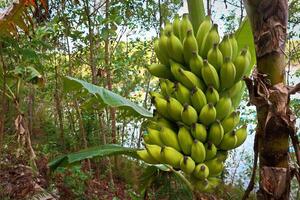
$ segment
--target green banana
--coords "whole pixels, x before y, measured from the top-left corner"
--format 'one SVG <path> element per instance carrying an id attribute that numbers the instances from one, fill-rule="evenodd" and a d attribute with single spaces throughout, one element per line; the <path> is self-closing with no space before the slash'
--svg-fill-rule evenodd
<path id="1" fill-rule="evenodd" d="M 247 137 L 247 126 L 244 126 L 242 127 L 237 130 L 236 131 L 237 142 L 235 146 L 235 148 L 236 148 L 243 144 Z"/>
<path id="2" fill-rule="evenodd" d="M 159 131 L 161 127 L 165 127 L 169 128 L 173 130 L 175 129 L 174 124 L 163 117 L 161 116 L 157 116 L 155 117 L 156 123 L 158 124 L 159 128 Z"/>
<path id="3" fill-rule="evenodd" d="M 214 158 L 214 159 L 209 160 L 203 163 L 208 167 L 209 171 L 209 176 L 212 177 L 218 176 L 222 173 L 224 166 L 223 162 L 218 158 Z"/>
<path id="4" fill-rule="evenodd" d="M 191 147 L 191 158 L 197 163 L 202 163 L 205 159 L 205 154 L 206 156 L 205 149 L 205 148 L 202 142 L 201 142 L 196 139 L 193 142 L 192 146 Z"/>
<path id="5" fill-rule="evenodd" d="M 227 159 L 228 155 L 228 151 L 219 150 L 219 152 L 218 150 L 216 156 L 218 159 L 219 160 L 223 162 Z"/>
<path id="6" fill-rule="evenodd" d="M 166 86 L 166 90 L 168 95 L 167 96 L 175 97 L 175 83 L 167 79 L 165 79 Z"/>
<path id="7" fill-rule="evenodd" d="M 163 95 L 159 93 L 154 91 L 151 91 L 149 92 L 150 96 L 156 98 L 154 97 L 163 98 L 165 97 Z"/>
<path id="8" fill-rule="evenodd" d="M 235 148 L 237 143 L 237 137 L 235 131 L 230 131 L 232 132 L 225 133 L 223 138 L 221 142 L 218 147 L 220 148 L 218 149 L 225 150 L 230 150 Z"/>
<path id="9" fill-rule="evenodd" d="M 168 33 L 173 31 L 173 29 L 172 25 L 169 21 L 165 21 L 164 33 L 167 35 L 168 35 Z"/>
<path id="10" fill-rule="evenodd" d="M 219 45 L 218 43 L 214 43 L 212 48 L 208 51 L 207 58 L 208 62 L 212 64 L 211 65 L 215 68 L 218 73 L 219 71 L 220 70 L 223 63 L 223 56 L 220 50 L 219 49 Z"/>
<path id="11" fill-rule="evenodd" d="M 209 141 L 215 145 L 216 146 L 218 146 L 221 142 L 223 138 L 224 134 L 224 130 L 219 120 L 215 120 L 217 121 L 213 123 L 210 127 L 208 137 L 208 141 Z"/>
<path id="12" fill-rule="evenodd" d="M 195 108 L 198 113 L 200 113 L 202 108 L 207 104 L 206 96 L 205 95 L 202 91 L 202 90 L 196 87 L 194 87 L 191 91 L 191 98 L 190 96 L 192 106 Z"/>
<path id="13" fill-rule="evenodd" d="M 240 115 L 239 117 L 240 112 L 239 111 L 235 111 L 233 112 L 221 122 L 223 128 L 225 133 L 232 131 L 238 124 L 240 120 Z"/>
<path id="14" fill-rule="evenodd" d="M 228 57 L 232 60 L 232 54 L 233 54 L 232 50 L 232 46 L 228 35 L 225 35 L 223 38 L 223 39 L 219 45 L 219 49 L 221 52 L 223 56 L 223 58 Z"/>
<path id="15" fill-rule="evenodd" d="M 152 64 L 147 68 L 151 75 L 155 76 L 159 78 L 172 79 L 170 80 L 174 79 L 169 67 L 165 65 L 161 64 Z"/>
<path id="16" fill-rule="evenodd" d="M 231 61 L 229 57 L 225 57 L 224 60 L 224 62 L 220 70 L 220 80 L 222 88 L 223 89 L 227 89 L 233 86 L 235 82 L 236 73 L 236 69 L 234 64 Z"/>
<path id="17" fill-rule="evenodd" d="M 194 182 L 195 188 L 201 192 L 206 192 L 211 191 L 211 188 L 208 180 L 207 179 L 203 180 L 200 180 L 196 179 L 198 180 Z"/>
<path id="18" fill-rule="evenodd" d="M 183 156 L 180 152 L 173 148 L 168 146 L 164 146 L 166 147 L 163 147 L 161 151 L 162 157 L 166 164 L 168 164 L 174 167 L 175 168 L 180 168 L 180 161 L 182 160 Z"/>
<path id="19" fill-rule="evenodd" d="M 175 61 L 179 63 L 183 63 L 184 61 L 184 54 L 183 56 L 184 51 L 183 46 L 181 42 L 175 35 L 173 32 L 169 32 L 167 36 L 168 36 L 168 43 L 167 48 L 169 57 Z"/>
<path id="20" fill-rule="evenodd" d="M 160 131 L 160 137 L 163 143 L 167 146 L 168 146 L 172 147 L 178 151 L 181 151 L 179 143 L 176 132 L 175 132 L 171 129 L 164 127 L 162 127 Z"/>
<path id="21" fill-rule="evenodd" d="M 154 104 L 155 107 L 157 112 L 163 116 L 168 119 L 170 119 L 170 115 L 168 114 L 167 107 L 167 101 L 165 99 L 157 97 L 152 97 L 152 99 L 151 99 L 153 104 Z"/>
<path id="22" fill-rule="evenodd" d="M 212 48 L 214 47 L 212 46 L 216 43 L 218 44 L 220 41 L 220 37 L 218 31 L 218 26 L 217 24 L 213 24 L 213 25 L 206 37 L 204 38 L 204 42 L 203 42 L 201 47 L 200 49 L 200 53 L 198 53 L 202 56 L 200 57 L 207 58 L 208 51 Z"/>
<path id="23" fill-rule="evenodd" d="M 181 84 L 182 83 L 177 82 L 176 84 L 175 82 L 175 90 L 174 95 L 177 100 L 182 104 L 188 103 L 189 104 L 191 103 L 190 96 L 190 92 L 186 87 Z"/>
<path id="24" fill-rule="evenodd" d="M 192 158 L 188 156 L 184 156 L 181 160 L 180 163 L 180 167 L 183 172 L 187 174 L 189 174 L 193 173 L 193 172 L 195 168 L 195 163 Z"/>
<path id="25" fill-rule="evenodd" d="M 169 93 L 168 90 L 167 84 L 165 80 L 165 79 L 159 79 L 159 87 L 160 87 L 163 98 L 171 95 Z M 158 97 L 160 96 L 155 95 Z M 162 98 L 161 96 L 160 98 Z"/>
<path id="26" fill-rule="evenodd" d="M 218 90 L 220 86 L 219 77 L 217 72 L 215 68 L 210 64 L 209 64 L 207 60 L 204 60 L 203 62 L 203 66 L 201 70 L 202 77 L 206 85 L 207 86 L 211 85 L 216 89 Z"/>
<path id="27" fill-rule="evenodd" d="M 160 62 L 161 63 L 165 65 L 168 65 L 169 64 L 169 60 L 167 52 L 163 52 L 162 49 L 160 49 L 159 45 L 160 41 L 159 39 L 155 39 L 154 44 L 154 50 L 157 57 Z"/>
<path id="28" fill-rule="evenodd" d="M 229 35 L 229 39 L 232 47 L 232 60 L 235 60 L 236 56 L 237 58 L 238 52 L 238 44 L 234 34 L 233 33 Z"/>
<path id="29" fill-rule="evenodd" d="M 202 90 L 204 90 L 205 87 L 204 84 L 200 78 L 199 78 L 193 73 L 189 71 L 181 69 L 179 69 L 179 73 L 181 74 L 181 83 L 187 87 L 189 89 L 193 89 L 191 88 L 197 87 L 201 89 Z"/>
<path id="30" fill-rule="evenodd" d="M 220 178 L 214 177 L 208 177 L 207 179 L 209 183 L 209 184 L 213 190 L 219 186 L 221 184 L 222 180 Z"/>
<path id="31" fill-rule="evenodd" d="M 212 142 L 208 141 L 204 146 L 205 146 L 206 154 L 206 160 L 208 160 L 212 159 L 216 156 L 217 152 L 217 148 L 216 147 Z"/>
<path id="32" fill-rule="evenodd" d="M 197 178 L 201 180 L 205 180 L 209 175 L 209 169 L 205 164 L 201 163 L 197 165 L 196 166 L 193 172 L 193 175 Z"/>
<path id="33" fill-rule="evenodd" d="M 191 106 L 185 102 L 184 107 L 181 113 L 181 118 L 182 122 L 189 126 L 193 124 L 194 123 L 196 123 L 198 119 L 198 115 L 196 110 Z"/>
<path id="34" fill-rule="evenodd" d="M 169 63 L 169 59 L 170 59 L 168 55 L 168 37 L 166 35 L 164 30 L 161 30 L 159 41 L 158 45 L 159 51 L 163 58 L 168 60 L 168 63 L 166 65 Z"/>
<path id="35" fill-rule="evenodd" d="M 175 14 L 174 20 L 173 23 L 173 31 L 176 37 L 179 38 L 180 38 L 180 18 L 178 14 Z"/>
<path id="36" fill-rule="evenodd" d="M 235 82 L 237 82 L 241 80 L 245 74 L 247 70 L 248 69 L 250 64 L 250 59 L 249 61 L 247 55 L 247 51 L 248 50 L 244 49 L 240 52 L 242 53 L 238 56 L 237 57 L 234 62 L 236 69 L 236 73 Z"/>
<path id="37" fill-rule="evenodd" d="M 194 138 L 204 143 L 206 141 L 207 135 L 207 131 L 205 126 L 201 124 L 197 123 L 193 124 L 192 123 L 191 129 L 191 133 Z"/>
<path id="38" fill-rule="evenodd" d="M 182 80 L 183 78 L 181 73 L 180 72 L 181 69 L 183 69 L 183 65 L 180 64 L 175 62 L 174 61 L 170 59 L 170 68 L 172 73 L 174 77 L 177 81 L 182 82 Z"/>
<path id="39" fill-rule="evenodd" d="M 204 42 L 206 37 L 213 25 L 210 16 L 206 16 L 206 17 L 202 23 L 200 25 L 197 32 L 196 37 L 198 45 L 198 47 L 200 47 L 201 48 Z"/>
<path id="40" fill-rule="evenodd" d="M 141 159 L 147 163 L 152 164 L 158 164 L 158 161 L 157 161 L 152 157 L 151 156 L 147 151 L 148 150 L 143 149 L 145 150 L 139 150 L 138 149 L 137 154 Z"/>
<path id="41" fill-rule="evenodd" d="M 180 23 L 180 40 L 183 42 L 186 37 L 187 31 L 191 29 L 192 31 L 193 29 L 192 25 L 189 19 L 189 16 L 186 12 L 184 15 L 183 13 L 182 19 Z"/>
<path id="42" fill-rule="evenodd" d="M 186 34 L 186 37 L 183 42 L 183 51 L 185 64 L 186 62 L 188 65 L 192 57 L 192 53 L 194 52 L 198 52 L 198 48 L 197 41 L 193 33 L 193 30 L 191 29 L 189 29 Z"/>
<path id="43" fill-rule="evenodd" d="M 205 105 L 202 109 L 199 115 L 199 119 L 201 123 L 207 126 L 214 122 L 216 118 L 216 110 L 213 104 L 211 103 L 209 103 Z"/>
<path id="44" fill-rule="evenodd" d="M 232 103 L 230 98 L 226 96 L 222 96 L 224 97 L 221 97 L 217 104 L 216 103 L 216 107 L 215 105 L 217 115 L 216 118 L 220 120 L 220 121 L 224 119 L 225 117 L 229 115 L 232 110 Z"/>
<path id="45" fill-rule="evenodd" d="M 191 147 L 193 143 L 193 138 L 192 138 L 190 133 L 188 129 L 184 126 L 181 126 L 179 129 L 178 134 L 178 138 L 179 144 L 183 153 L 186 155 L 190 155 L 191 153 Z"/>
<path id="46" fill-rule="evenodd" d="M 219 100 L 219 94 L 217 90 L 215 89 L 214 88 L 214 87 L 210 85 L 207 89 L 205 95 L 208 103 L 212 103 L 214 106 Z"/>
<path id="47" fill-rule="evenodd" d="M 201 69 L 203 66 L 203 60 L 198 54 L 198 52 L 194 52 L 196 51 L 192 52 L 192 55 L 189 62 L 189 66 L 192 72 L 200 78 L 201 77 L 202 77 L 201 73 Z"/>
<path id="48" fill-rule="evenodd" d="M 156 160 L 156 161 L 160 163 L 164 163 L 164 160 L 161 154 L 162 147 L 161 149 L 161 147 L 157 145 L 145 144 L 145 147 L 150 156 Z"/>
<path id="49" fill-rule="evenodd" d="M 148 133 L 149 142 L 146 143 L 150 144 L 154 144 L 157 145 L 162 146 L 164 145 L 160 138 L 160 131 L 153 129 L 148 127 L 147 129 Z"/>
<path id="50" fill-rule="evenodd" d="M 167 97 L 167 110 L 170 117 L 175 121 L 181 121 L 181 113 L 183 109 L 183 107 L 179 101 L 172 97 Z"/>
<path id="51" fill-rule="evenodd" d="M 236 83 L 230 88 L 226 90 L 222 93 L 222 96 L 225 96 L 226 95 L 230 97 L 231 98 L 232 98 L 242 91 L 243 82 L 241 81 L 239 81 Z"/>

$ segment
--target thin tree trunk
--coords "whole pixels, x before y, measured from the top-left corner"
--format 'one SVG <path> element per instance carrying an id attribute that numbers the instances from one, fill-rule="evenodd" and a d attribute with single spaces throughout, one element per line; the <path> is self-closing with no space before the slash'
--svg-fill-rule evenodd
<path id="1" fill-rule="evenodd" d="M 207 0 L 207 15 L 211 16 L 211 1 L 209 0 Z"/>
<path id="2" fill-rule="evenodd" d="M 29 89 L 28 102 L 28 118 L 29 132 L 30 132 L 33 137 L 34 135 L 33 131 L 34 115 L 34 97 L 35 99 L 34 92 L 34 87 L 33 85 L 29 85 Z"/>
<path id="3" fill-rule="evenodd" d="M 250 102 L 256 106 L 258 125 L 257 123 L 256 135 L 258 142 L 259 168 L 260 182 L 259 190 L 256 198 L 265 200 L 276 199 L 288 200 L 290 195 L 290 183 L 291 177 L 288 154 L 289 146 L 289 135 L 295 134 L 295 119 L 292 112 L 289 107 L 289 92 L 284 83 L 285 75 L 285 57 L 284 53 L 287 29 L 288 11 L 288 0 L 244 0 L 246 7 L 247 13 L 251 22 L 256 47 L 257 67 L 253 74 L 253 80 L 247 78 L 246 81 L 250 96 Z"/>
<path id="4" fill-rule="evenodd" d="M 6 87 L 6 81 L 7 69 L 6 65 L 4 61 L 2 50 L 2 45 L 0 42 L 0 50 L 1 64 L 3 71 L 3 76 L 2 88 L 1 107 L 0 125 L 0 145 L 2 148 L 3 138 L 4 140 L 5 127 L 5 123 L 7 107 Z M 0 152 L 1 154 L 1 150 Z"/>

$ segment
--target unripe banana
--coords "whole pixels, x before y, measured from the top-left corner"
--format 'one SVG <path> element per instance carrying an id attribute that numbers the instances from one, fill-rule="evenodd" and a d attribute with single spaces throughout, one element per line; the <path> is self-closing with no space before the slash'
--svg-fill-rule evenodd
<path id="1" fill-rule="evenodd" d="M 182 160 L 183 156 L 182 154 L 175 149 L 171 147 L 167 146 L 166 146 L 164 147 L 163 147 L 161 152 L 163 160 L 165 161 L 165 163 L 170 165 L 174 167 L 175 168 L 180 168 L 180 161 Z"/>
<path id="2" fill-rule="evenodd" d="M 175 97 L 175 83 L 174 83 L 171 81 L 167 79 L 165 79 L 167 93 L 168 95 L 167 96 Z"/>
<path id="3" fill-rule="evenodd" d="M 201 73 L 201 69 L 203 66 L 203 60 L 198 54 L 198 52 L 192 52 L 192 56 L 189 63 L 189 66 L 192 72 L 200 78 L 202 77 Z"/>
<path id="4" fill-rule="evenodd" d="M 198 115 L 196 110 L 191 106 L 186 103 L 185 105 L 184 103 L 184 109 L 182 110 L 181 117 L 182 122 L 189 126 L 193 124 L 194 123 L 196 123 L 198 119 Z"/>
<path id="5" fill-rule="evenodd" d="M 205 153 L 205 148 L 202 142 L 199 141 L 195 139 L 193 142 L 192 146 L 191 147 L 191 158 L 197 163 L 202 163 L 205 159 L 206 151 Z"/>
<path id="6" fill-rule="evenodd" d="M 195 184 L 195 189 L 199 190 L 201 192 L 207 192 L 211 190 L 211 188 L 208 180 L 207 179 L 203 180 L 198 180 L 198 178 L 196 182 L 195 180 L 194 186 Z"/>
<path id="7" fill-rule="evenodd" d="M 150 156 L 156 160 L 156 161 L 160 163 L 164 163 L 164 160 L 161 154 L 161 149 L 162 149 L 161 147 L 157 145 L 145 144 L 145 147 Z"/>
<path id="8" fill-rule="evenodd" d="M 193 175 L 197 178 L 201 180 L 205 180 L 209 175 L 209 169 L 205 164 L 201 163 L 197 165 L 194 170 Z"/>
<path id="9" fill-rule="evenodd" d="M 154 104 L 155 107 L 157 112 L 163 116 L 168 119 L 170 119 L 170 117 L 167 110 L 167 101 L 165 99 L 157 97 L 152 97 L 152 99 L 151 99 L 153 104 Z"/>
<path id="10" fill-rule="evenodd" d="M 229 57 L 225 57 L 224 60 L 224 62 L 220 70 L 220 80 L 222 89 L 227 89 L 233 86 L 235 82 L 236 73 L 236 69 L 234 64 L 231 61 Z"/>
<path id="11" fill-rule="evenodd" d="M 198 48 L 197 41 L 193 33 L 193 30 L 191 29 L 189 29 L 186 34 L 186 37 L 183 42 L 183 50 L 185 63 L 189 64 L 190 61 L 192 57 L 192 53 L 194 52 L 198 52 Z"/>
<path id="12" fill-rule="evenodd" d="M 175 93 L 175 98 L 182 104 L 188 103 L 189 104 L 191 103 L 190 96 L 190 92 L 186 87 L 181 84 L 182 83 L 177 82 L 175 85 L 175 91 L 174 95 Z"/>
<path id="13" fill-rule="evenodd" d="M 219 49 L 219 45 L 218 43 L 214 43 L 212 48 L 208 51 L 207 58 L 208 62 L 212 64 L 211 65 L 215 68 L 218 73 L 219 71 L 220 70 L 223 63 L 223 56 L 220 50 Z"/>
<path id="14" fill-rule="evenodd" d="M 155 39 L 154 44 L 154 50 L 157 57 L 160 62 L 161 63 L 165 65 L 168 65 L 169 64 L 169 60 L 167 52 L 162 52 L 162 51 L 159 46 L 159 41 L 160 41 L 159 39 Z"/>
<path id="15" fill-rule="evenodd" d="M 220 37 L 218 31 L 218 26 L 217 24 L 213 24 L 213 25 L 209 32 L 205 38 L 203 43 L 202 44 L 200 51 L 200 53 L 199 53 L 203 58 L 207 58 L 208 51 L 212 48 L 214 47 L 212 46 L 216 43 L 218 44 L 220 41 Z"/>
<path id="16" fill-rule="evenodd" d="M 212 27 L 213 23 L 212 25 L 212 21 L 210 17 L 211 16 L 206 16 L 206 17 L 202 23 L 200 25 L 196 35 L 197 43 L 198 43 L 198 47 L 201 47 L 204 42 L 204 40 L 207 36 L 207 35 Z"/>
<path id="17" fill-rule="evenodd" d="M 168 38 L 168 43 L 167 48 L 169 57 L 175 61 L 179 63 L 184 63 L 183 46 L 180 40 L 175 36 L 173 32 L 170 32 L 167 34 Z"/>
<path id="18" fill-rule="evenodd" d="M 216 118 L 220 120 L 220 121 L 224 119 L 225 117 L 229 115 L 232 110 L 232 103 L 230 98 L 226 96 L 222 96 L 224 97 L 221 97 L 219 101 L 216 105 L 216 107 L 215 105 L 217 115 Z"/>
<path id="19" fill-rule="evenodd" d="M 149 93 L 151 97 L 155 97 L 164 98 L 164 96 L 163 95 L 159 93 L 154 91 L 150 91 Z"/>
<path id="20" fill-rule="evenodd" d="M 244 126 L 242 127 L 237 130 L 236 131 L 237 142 L 235 146 L 235 148 L 236 148 L 243 144 L 247 137 L 247 126 Z"/>
<path id="21" fill-rule="evenodd" d="M 216 147 L 212 142 L 208 141 L 204 146 L 205 146 L 206 154 L 206 160 L 210 160 L 214 158 L 215 157 L 217 153 L 217 149 Z"/>
<path id="22" fill-rule="evenodd" d="M 232 60 L 235 60 L 236 56 L 237 58 L 238 52 L 238 44 L 234 34 L 233 33 L 229 35 L 229 39 L 232 47 Z"/>
<path id="23" fill-rule="evenodd" d="M 152 164 L 158 164 L 158 161 L 157 161 L 152 157 L 151 156 L 147 151 L 148 150 L 143 149 L 145 150 L 138 150 L 137 153 L 140 158 L 147 163 Z"/>
<path id="24" fill-rule="evenodd" d="M 209 103 L 205 105 L 202 109 L 199 116 L 199 119 L 201 123 L 207 126 L 214 122 L 216 118 L 216 110 L 212 103 Z"/>
<path id="25" fill-rule="evenodd" d="M 214 106 L 219 100 L 219 94 L 217 90 L 215 89 L 214 88 L 214 87 L 210 85 L 207 89 L 205 95 L 208 103 L 212 103 Z"/>
<path id="26" fill-rule="evenodd" d="M 179 38 L 180 38 L 180 18 L 178 14 L 175 14 L 174 20 L 173 23 L 173 31 L 176 37 Z"/>
<path id="27" fill-rule="evenodd" d="M 222 180 L 218 178 L 214 177 L 208 177 L 207 179 L 209 182 L 209 184 L 213 190 L 219 186 L 221 184 Z"/>
<path id="28" fill-rule="evenodd" d="M 168 146 L 172 147 L 178 151 L 181 151 L 177 136 L 176 132 L 175 132 L 171 129 L 164 127 L 162 127 L 160 133 L 160 137 L 163 143 L 167 146 Z"/>
<path id="29" fill-rule="evenodd" d="M 247 54 L 247 50 L 245 49 L 244 49 L 240 52 L 242 53 L 238 56 L 237 57 L 234 62 L 236 69 L 236 73 L 235 82 L 237 82 L 243 78 L 243 77 L 246 73 L 247 69 L 248 69 L 250 64 L 250 60 L 248 60 L 248 58 L 246 54 Z"/>
<path id="30" fill-rule="evenodd" d="M 230 131 L 232 132 L 225 133 L 223 138 L 221 142 L 218 147 L 220 148 L 218 149 L 225 150 L 230 150 L 235 148 L 237 141 L 237 137 L 235 133 L 235 131 Z"/>
<path id="31" fill-rule="evenodd" d="M 181 121 L 181 113 L 183 109 L 183 107 L 180 102 L 176 100 L 177 99 L 171 97 L 167 97 L 167 110 L 170 117 L 175 121 Z"/>
<path id="32" fill-rule="evenodd" d="M 192 31 L 193 29 L 192 25 L 189 19 L 189 16 L 186 12 L 185 15 L 184 13 L 181 21 L 180 24 L 180 40 L 183 42 L 186 37 L 187 31 L 191 29 Z"/>
<path id="33" fill-rule="evenodd" d="M 195 163 L 192 158 L 188 156 L 185 156 L 181 159 L 180 163 L 180 167 L 183 172 L 187 174 L 191 174 L 194 171 L 195 167 Z"/>
<path id="34" fill-rule="evenodd" d="M 202 91 L 202 90 L 196 87 L 191 90 L 191 101 L 192 105 L 196 110 L 199 114 L 200 113 L 204 105 L 205 106 L 207 103 L 206 97 L 205 95 Z"/>
<path id="35" fill-rule="evenodd" d="M 188 129 L 184 126 L 182 126 L 179 128 L 178 135 L 178 139 L 182 152 L 186 155 L 190 155 L 191 153 L 191 147 L 193 143 L 193 138 L 192 138 L 190 133 Z"/>
<path id="36" fill-rule="evenodd" d="M 168 33 L 173 31 L 173 29 L 172 25 L 169 21 L 165 21 L 164 33 L 167 35 L 168 35 Z"/>
<path id="37" fill-rule="evenodd" d="M 213 158 L 215 159 L 209 160 L 203 163 L 209 168 L 209 176 L 212 177 L 220 175 L 222 173 L 224 166 L 223 162 L 219 159 L 217 158 Z"/>
<path id="38" fill-rule="evenodd" d="M 233 55 L 231 43 L 228 35 L 225 35 L 223 38 L 222 42 L 219 45 L 219 49 L 221 52 L 223 56 L 223 58 L 228 57 L 232 60 L 232 53 Z"/>
<path id="39" fill-rule="evenodd" d="M 161 30 L 159 41 L 158 45 L 159 51 L 162 57 L 164 57 L 164 60 L 165 58 L 168 62 L 166 65 L 169 63 L 168 49 L 168 38 L 165 33 L 164 30 Z"/>
<path id="40" fill-rule="evenodd" d="M 218 152 L 217 150 L 217 155 L 216 156 L 218 159 L 219 160 L 223 162 L 227 159 L 228 155 L 228 151 L 219 150 Z"/>
<path id="41" fill-rule="evenodd" d="M 165 65 L 161 64 L 150 64 L 152 65 L 148 66 L 148 70 L 151 74 L 151 75 L 155 76 L 159 78 L 172 79 L 170 80 L 174 79 L 169 67 Z"/>
<path id="42" fill-rule="evenodd" d="M 202 77 L 204 81 L 207 86 L 211 85 L 216 89 L 218 90 L 220 86 L 219 77 L 217 72 L 215 68 L 210 64 L 209 64 L 207 60 L 204 60 L 203 62 L 203 66 L 201 70 Z"/>
<path id="43" fill-rule="evenodd" d="M 160 138 L 160 131 L 153 129 L 148 127 L 148 129 L 147 127 L 149 141 L 146 143 L 150 144 L 154 144 L 157 145 L 162 146 L 164 145 Z"/>
<path id="44" fill-rule="evenodd" d="M 204 84 L 200 78 L 199 78 L 193 73 L 189 71 L 181 69 L 179 69 L 179 73 L 181 74 L 181 83 L 187 87 L 189 89 L 193 89 L 191 88 L 197 87 L 202 90 L 204 90 L 205 87 Z"/>
<path id="45" fill-rule="evenodd" d="M 224 134 L 224 130 L 219 120 L 217 120 L 217 121 L 213 123 L 210 127 L 208 137 L 208 141 L 209 141 L 215 145 L 216 146 L 218 146 L 221 142 L 223 138 Z"/>
<path id="46" fill-rule="evenodd" d="M 238 124 L 240 120 L 239 113 L 239 111 L 235 112 L 235 111 L 233 112 L 221 122 L 223 128 L 225 133 L 232 131 Z"/>
<path id="47" fill-rule="evenodd" d="M 169 93 L 168 91 L 168 87 L 166 82 L 165 79 L 159 79 L 159 86 L 161 90 L 162 96 L 163 94 L 163 98 L 171 95 Z M 160 96 L 155 95 L 158 97 Z M 162 98 L 161 96 L 160 98 Z"/>
<path id="48" fill-rule="evenodd" d="M 143 138 L 145 143 L 149 143 L 150 141 L 149 140 L 149 136 L 146 132 L 146 134 L 143 134 Z"/>
<path id="49" fill-rule="evenodd" d="M 205 142 L 207 137 L 207 133 L 206 126 L 203 125 L 198 123 L 194 123 L 196 124 L 192 124 L 191 129 L 191 133 L 194 138 L 202 142 L 203 143 Z"/>
<path id="50" fill-rule="evenodd" d="M 230 88 L 226 90 L 222 93 L 222 96 L 225 96 L 226 95 L 230 97 L 231 98 L 232 98 L 242 91 L 243 82 L 241 81 L 239 81 L 236 83 Z"/>
<path id="51" fill-rule="evenodd" d="M 169 128 L 173 130 L 175 130 L 175 128 L 174 124 L 163 117 L 161 116 L 157 116 L 155 117 L 156 121 L 156 122 L 159 126 L 159 131 L 161 127 L 165 127 Z"/>
<path id="52" fill-rule="evenodd" d="M 182 78 L 183 80 L 182 74 L 180 72 L 181 69 L 183 69 L 183 65 L 180 64 L 175 62 L 174 61 L 170 59 L 170 68 L 173 75 L 176 80 L 182 83 Z"/>

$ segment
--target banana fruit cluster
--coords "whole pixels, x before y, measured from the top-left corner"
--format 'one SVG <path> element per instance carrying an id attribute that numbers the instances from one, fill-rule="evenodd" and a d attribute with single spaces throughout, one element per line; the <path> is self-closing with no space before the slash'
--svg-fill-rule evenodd
<path id="1" fill-rule="evenodd" d="M 232 103 L 242 91 L 242 78 L 250 66 L 251 56 L 247 48 L 238 49 L 238 44 L 233 34 L 225 35 L 221 41 L 218 31 L 218 26 L 212 23 L 211 17 L 207 16 L 197 30 L 193 30 L 188 14 L 183 14 L 181 21 L 178 14 L 175 18 L 173 24 L 169 23 L 161 31 L 160 37 L 154 41 L 154 49 L 160 63 L 151 65 L 147 68 L 151 74 L 159 78 L 160 92 L 150 92 L 152 102 L 155 107 L 154 116 L 147 125 L 147 132 L 144 136 L 145 150 L 138 150 L 138 155 L 146 162 L 152 164 L 168 164 L 176 170 L 181 170 L 190 178 L 196 189 L 206 192 L 212 191 L 222 181 L 218 178 L 222 173 L 227 155 L 227 151 L 239 147 L 245 140 L 247 136 L 246 126 L 239 127 L 240 117 L 239 111 L 235 111 Z"/>

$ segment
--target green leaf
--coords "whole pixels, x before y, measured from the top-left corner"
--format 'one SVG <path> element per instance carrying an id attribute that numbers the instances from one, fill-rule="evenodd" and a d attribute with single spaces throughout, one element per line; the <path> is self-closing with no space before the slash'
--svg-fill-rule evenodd
<path id="1" fill-rule="evenodd" d="M 75 78 L 66 76 L 64 79 L 64 88 L 66 92 L 75 91 L 79 91 L 83 89 L 88 91 L 89 93 L 93 95 L 99 100 L 100 100 L 100 103 L 113 107 L 119 107 L 133 111 L 134 114 L 137 114 L 142 116 L 151 118 L 153 116 L 151 112 L 127 99 L 111 91 L 106 89 Z"/>
<path id="2" fill-rule="evenodd" d="M 91 159 L 96 157 L 100 157 L 116 155 L 127 155 L 135 158 L 139 158 L 136 152 L 138 150 L 133 148 L 123 147 L 118 145 L 112 144 L 106 144 L 108 145 L 103 145 L 86 149 L 82 150 L 78 152 L 72 153 L 65 155 L 59 157 L 55 159 L 48 164 L 51 170 L 55 170 L 57 167 L 61 166 L 70 165 L 83 160 L 87 159 Z"/>
<path id="3" fill-rule="evenodd" d="M 250 22 L 248 18 L 249 17 L 246 17 L 237 31 L 236 30 L 235 36 L 238 43 L 239 50 L 248 46 L 249 50 L 251 54 L 251 61 L 249 69 L 246 73 L 246 76 L 249 76 L 253 69 L 256 63 L 256 57 L 255 48 L 254 39 L 252 31 Z M 243 95 L 245 91 L 246 87 L 245 83 L 243 81 L 242 92 L 238 93 L 234 98 L 233 104 L 234 108 L 237 108 L 239 105 L 241 101 Z"/>

